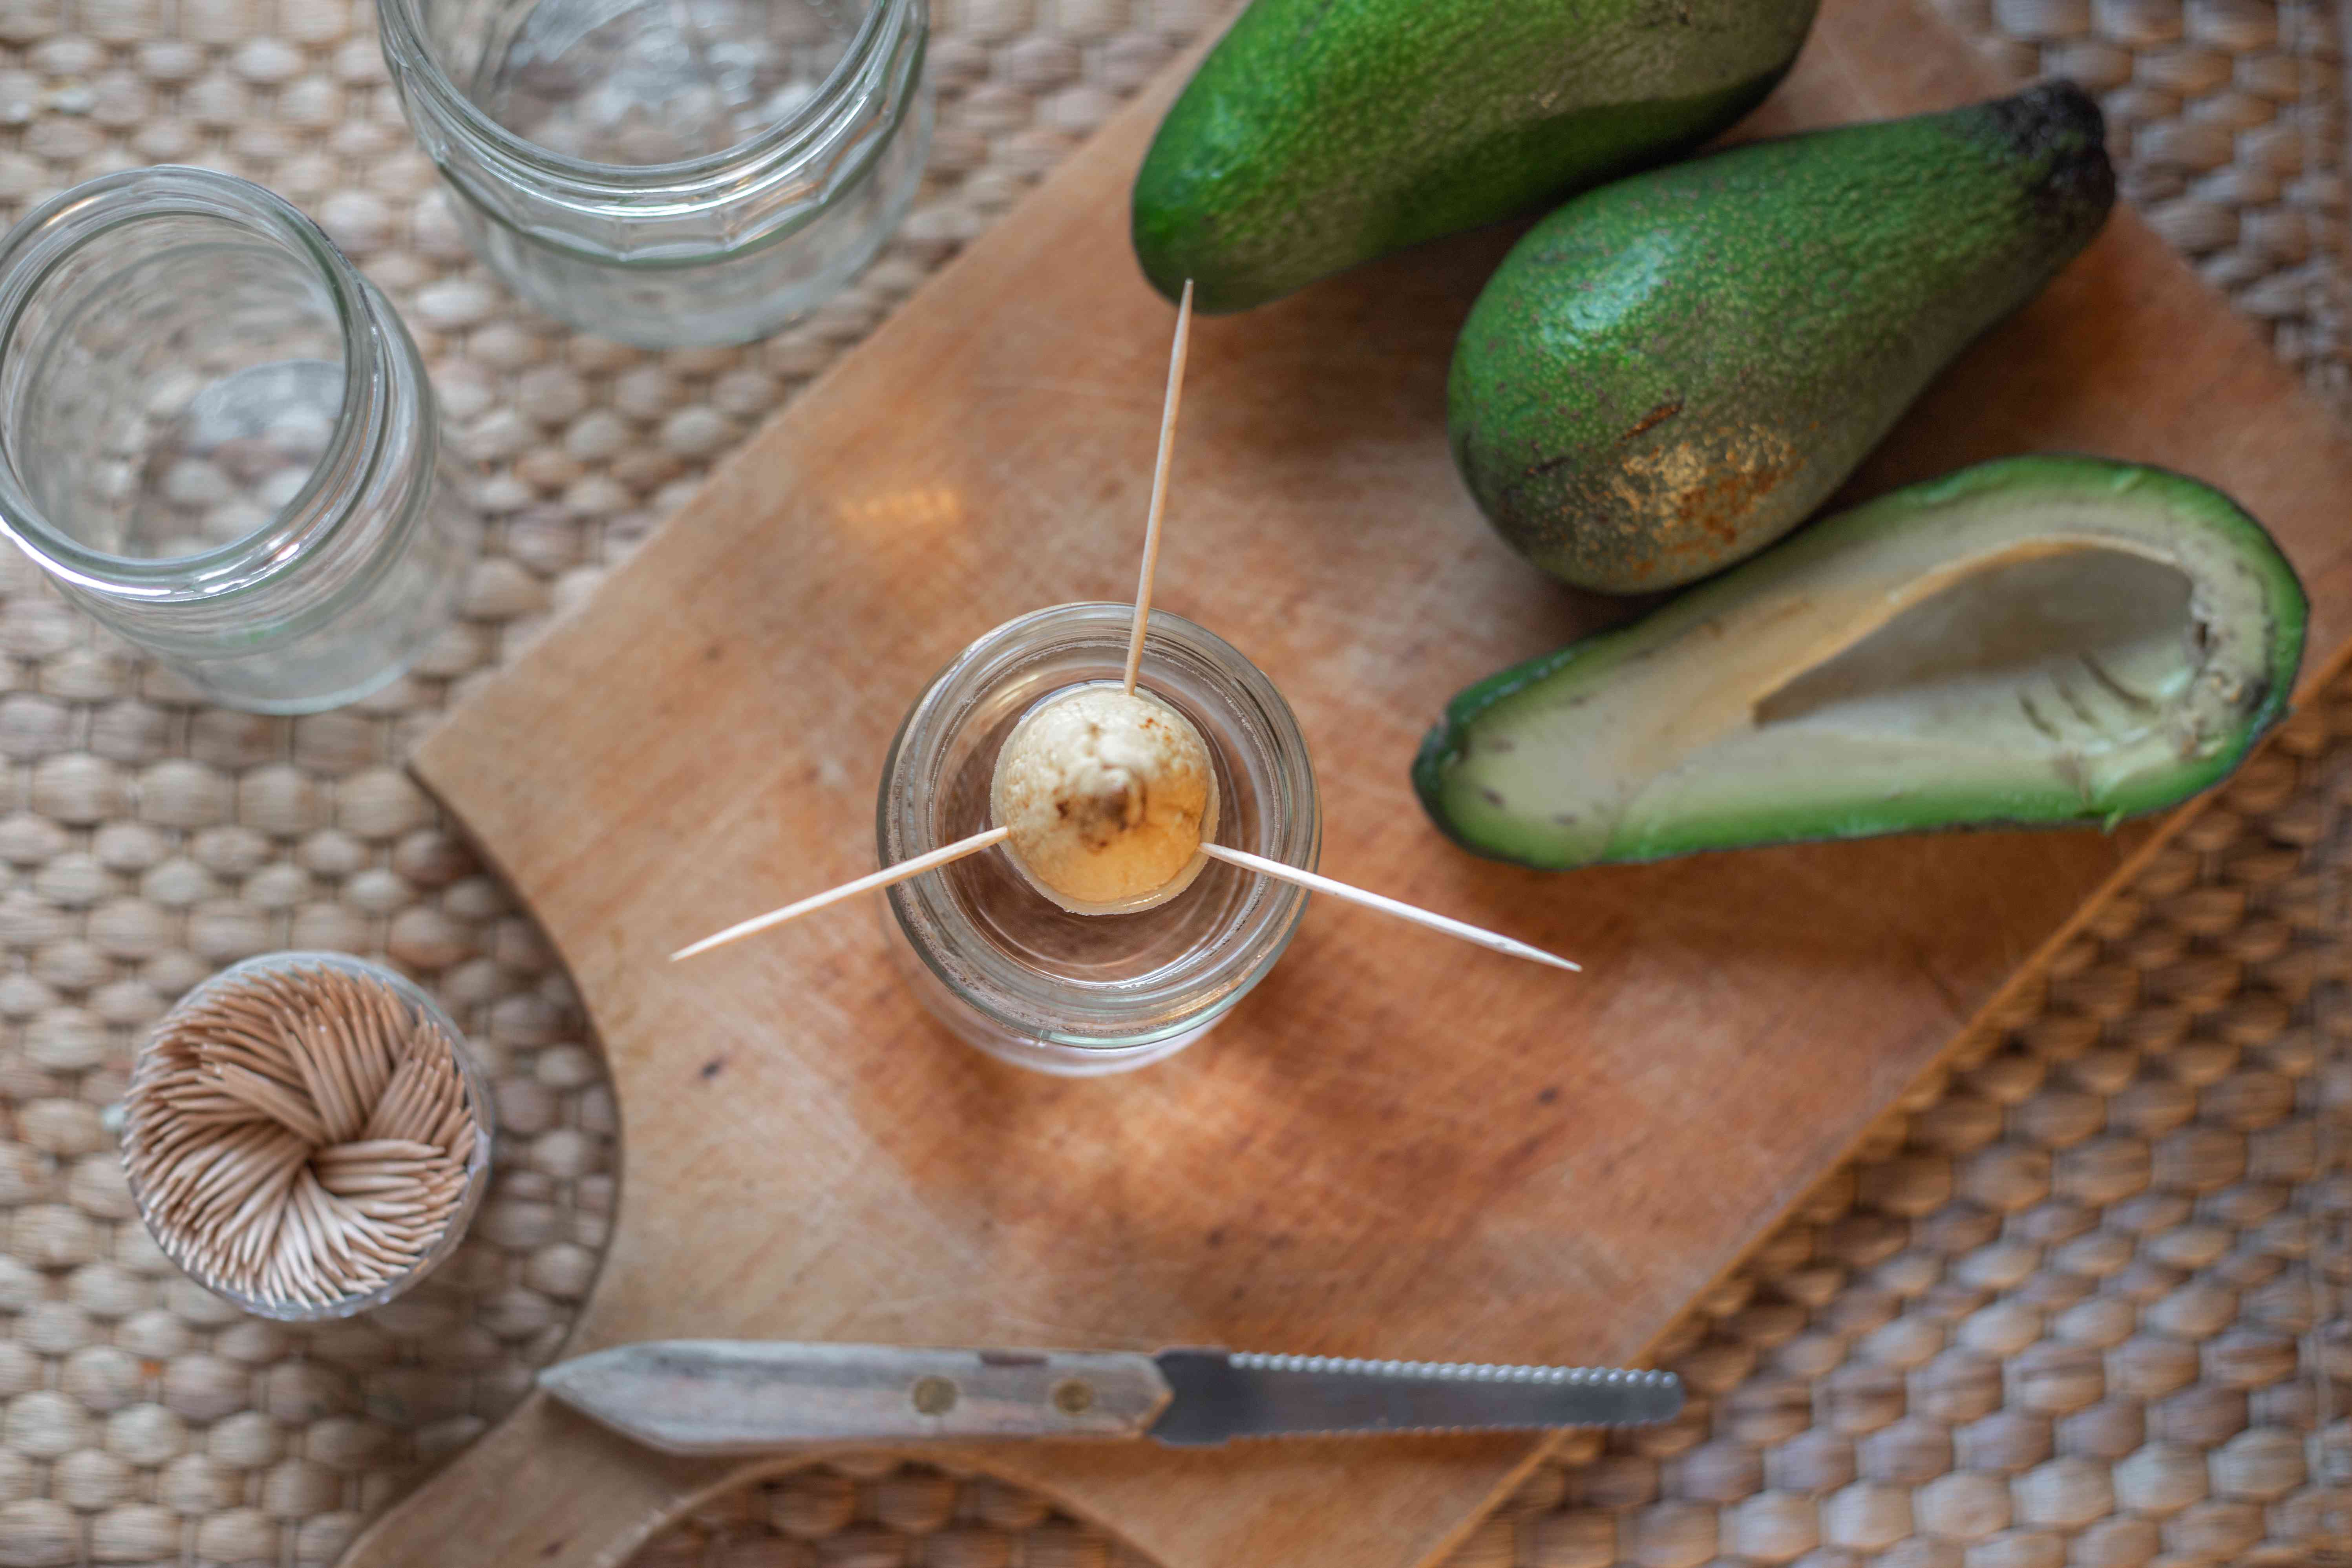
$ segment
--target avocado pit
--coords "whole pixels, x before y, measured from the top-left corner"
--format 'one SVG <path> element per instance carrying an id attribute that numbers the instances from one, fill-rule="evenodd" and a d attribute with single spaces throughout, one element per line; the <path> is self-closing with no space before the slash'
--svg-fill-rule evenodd
<path id="1" fill-rule="evenodd" d="M 1218 803 L 1216 777 L 1205 740 L 1189 717 L 1150 693 L 1108 683 L 1075 687 L 1051 696 L 1022 719 L 1002 746 L 992 778 L 991 808 L 994 823 L 1008 829 L 1006 846 L 1024 879 L 1045 897 L 1074 914 L 1130 913 L 1163 903 L 1189 887 L 1205 861 L 1199 846 L 1214 831 Z"/>

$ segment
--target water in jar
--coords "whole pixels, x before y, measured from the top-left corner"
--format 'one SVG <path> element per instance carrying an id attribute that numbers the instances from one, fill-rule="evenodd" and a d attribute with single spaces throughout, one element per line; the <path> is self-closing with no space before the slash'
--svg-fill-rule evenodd
<path id="1" fill-rule="evenodd" d="M 1043 979 L 1083 987 L 1118 985 L 1152 973 L 1229 935 L 1265 887 L 1255 875 L 1218 860 L 1204 865 L 1192 885 L 1162 904 L 1124 914 L 1093 915 L 1070 912 L 1038 892 L 1012 863 L 1009 847 L 954 861 L 938 873 L 974 927 L 1001 951 Z M 1022 717 L 1068 688 L 1058 670 L 1038 680 L 1013 684 L 992 698 L 971 720 L 972 742 L 955 762 L 938 817 L 940 841 L 950 842 L 992 826 L 990 792 L 997 756 Z M 1264 806 L 1256 779 L 1232 768 L 1228 753 L 1237 742 L 1225 717 L 1174 682 L 1151 693 L 1182 710 L 1203 734 L 1218 785 L 1220 841 L 1249 846 L 1260 841 Z"/>

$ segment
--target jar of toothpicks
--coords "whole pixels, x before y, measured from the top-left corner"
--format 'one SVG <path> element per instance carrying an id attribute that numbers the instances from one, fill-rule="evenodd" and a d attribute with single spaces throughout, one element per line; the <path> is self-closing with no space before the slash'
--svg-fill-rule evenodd
<path id="1" fill-rule="evenodd" d="M 138 1058 L 124 1104 L 123 1158 L 138 1211 L 163 1250 L 201 1284 L 251 1312 L 282 1320 L 341 1318 L 385 1302 L 420 1279 L 452 1251 L 484 1192 L 493 1132 L 486 1086 L 457 1028 L 424 992 L 394 972 L 339 954 L 291 952 L 239 963 L 192 992 L 165 1016 Z"/>

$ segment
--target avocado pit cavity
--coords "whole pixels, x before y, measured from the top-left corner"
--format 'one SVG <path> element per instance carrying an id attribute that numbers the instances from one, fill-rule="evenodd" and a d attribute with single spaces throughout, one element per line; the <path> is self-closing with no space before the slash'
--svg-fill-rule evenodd
<path id="1" fill-rule="evenodd" d="M 2112 820 L 2179 802 L 2223 776 L 2283 710 L 2302 652 L 2306 604 L 2291 567 L 2256 522 L 2210 487 L 2163 470 L 2086 458 L 2030 457 L 1986 464 L 1895 493 L 1826 521 L 1642 619 L 1494 677 L 1458 697 L 1416 763 L 1416 784 L 1437 822 L 1471 849 L 1544 867 L 1648 859 L 1702 849 L 1958 826 Z"/>

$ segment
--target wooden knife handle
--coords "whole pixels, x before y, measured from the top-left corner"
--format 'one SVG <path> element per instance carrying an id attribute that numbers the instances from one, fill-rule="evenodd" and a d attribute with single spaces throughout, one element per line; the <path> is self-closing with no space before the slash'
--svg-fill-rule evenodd
<path id="1" fill-rule="evenodd" d="M 617 1345 L 566 1361 L 541 1374 L 541 1389 L 601 1424 L 666 1454 L 700 1456 L 770 1454 L 814 1444 L 875 1446 L 1001 1437 L 1131 1438 L 1142 1436 L 1171 1400 L 1170 1386 L 1151 1356 L 1132 1352 L 913 1348 L 855 1343 L 674 1340 Z"/>
<path id="2" fill-rule="evenodd" d="M 685 1458 L 656 1454 L 620 1437 L 535 1391 L 520 1406 L 372 1525 L 351 1545 L 339 1568 L 617 1568 L 666 1521 L 704 1498 L 754 1475 L 778 1468 L 775 1460 Z"/>

